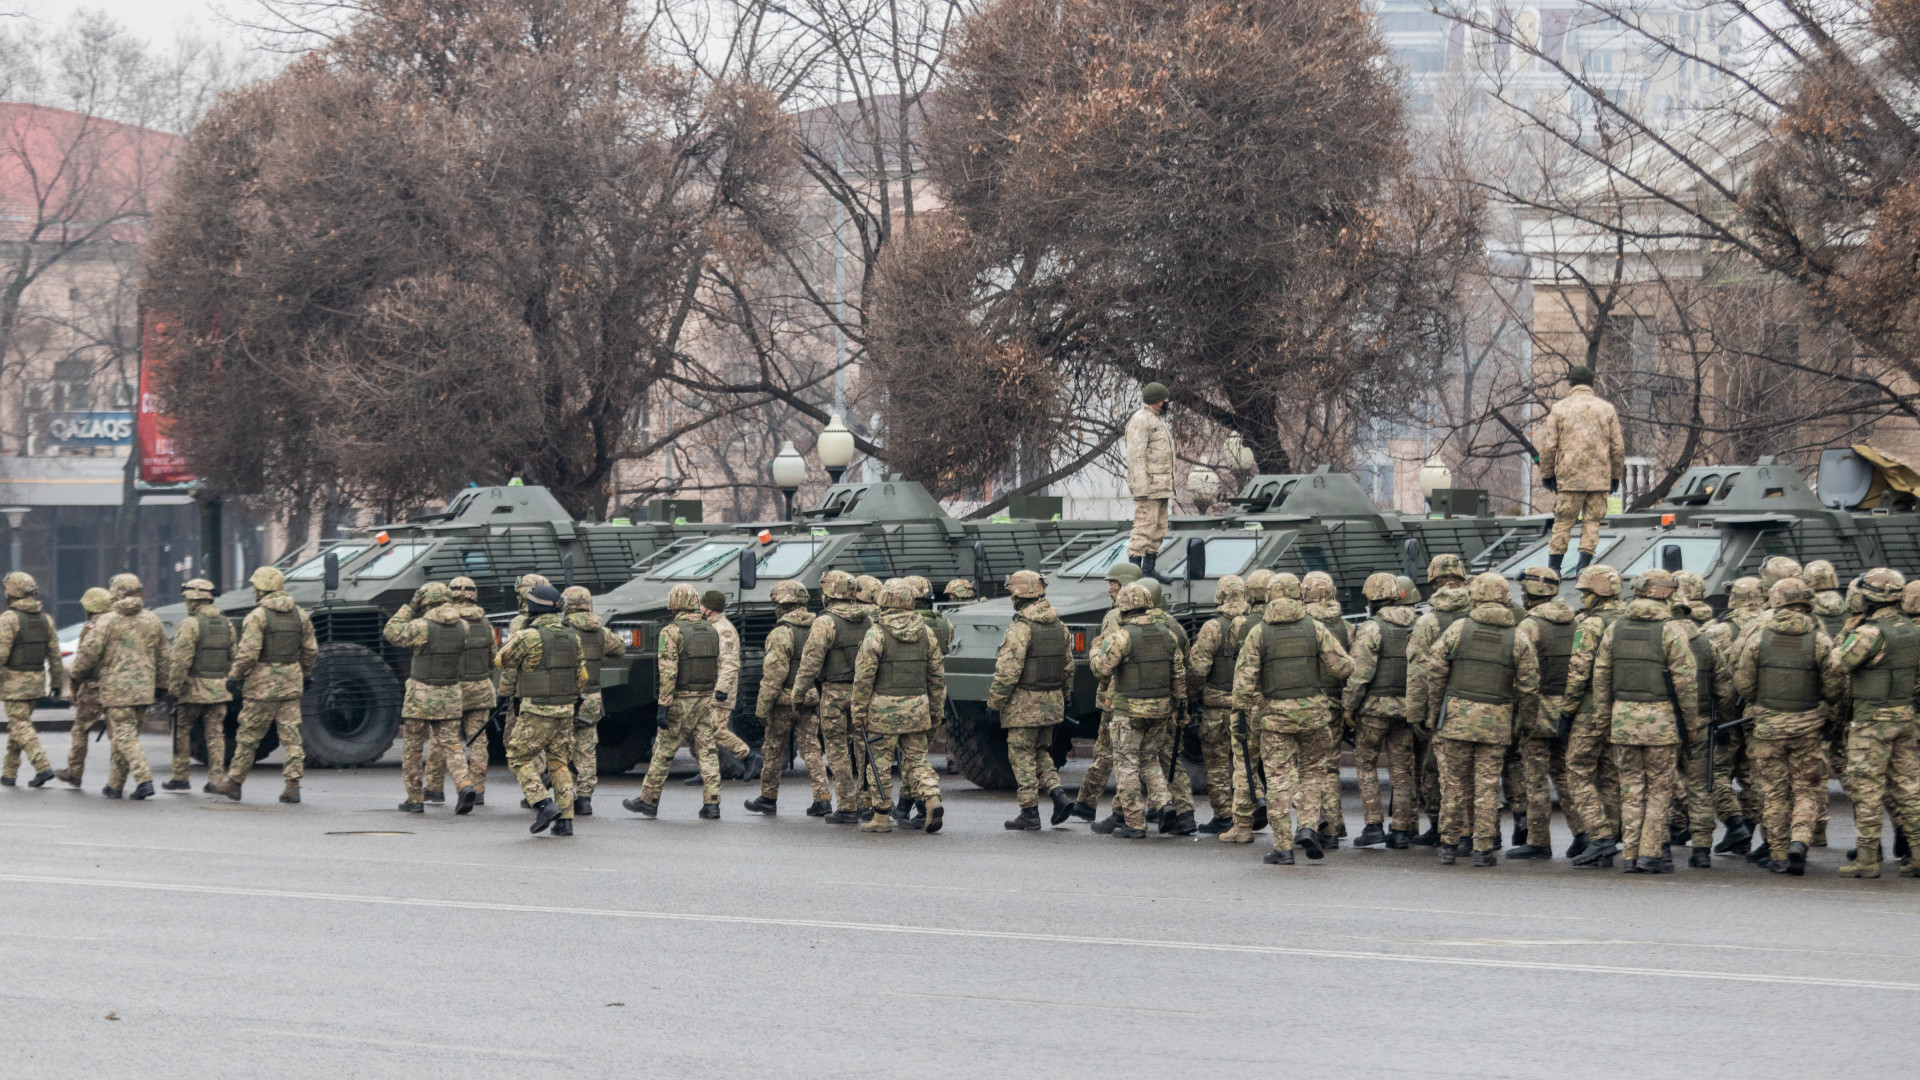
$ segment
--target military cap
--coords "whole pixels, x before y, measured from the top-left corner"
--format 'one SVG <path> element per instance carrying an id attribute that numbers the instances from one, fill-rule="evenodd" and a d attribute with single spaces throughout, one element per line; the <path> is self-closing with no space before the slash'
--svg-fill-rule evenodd
<path id="1" fill-rule="evenodd" d="M 530 611 L 537 610 L 541 613 L 548 613 L 558 610 L 562 602 L 560 593 L 549 584 L 542 584 L 533 587 L 528 592 L 526 598 Z"/>
<path id="2" fill-rule="evenodd" d="M 1142 401 L 1146 404 L 1151 405 L 1167 400 L 1169 393 L 1168 388 L 1162 383 L 1156 381 L 1145 384 L 1141 392 Z"/>
<path id="3" fill-rule="evenodd" d="M 718 590 L 707 590 L 700 596 L 700 606 L 708 610 L 719 612 L 726 610 L 728 600 L 725 594 Z"/>
<path id="4" fill-rule="evenodd" d="M 1595 378 L 1592 368 L 1585 365 L 1574 365 L 1569 369 L 1568 380 L 1571 385 L 1585 385 L 1592 386 Z"/>

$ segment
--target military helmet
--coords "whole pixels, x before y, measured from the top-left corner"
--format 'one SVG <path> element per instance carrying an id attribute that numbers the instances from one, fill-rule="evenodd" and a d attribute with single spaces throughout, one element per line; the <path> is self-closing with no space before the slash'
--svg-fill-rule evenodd
<path id="1" fill-rule="evenodd" d="M 1853 614 L 1864 614 L 1866 610 L 1866 602 L 1862 588 L 1862 579 L 1865 575 L 1858 575 L 1848 583 L 1845 595 L 1845 602 L 1847 611 Z"/>
<path id="2" fill-rule="evenodd" d="M 1037 598 L 1046 594 L 1047 581 L 1040 573 L 1030 570 L 1019 570 L 1007 577 L 1006 588 L 1010 595 L 1017 598 Z"/>
<path id="3" fill-rule="evenodd" d="M 1152 607 L 1157 608 L 1163 608 L 1165 604 L 1165 597 L 1163 587 L 1157 579 L 1149 577 L 1144 577 L 1137 583 L 1146 590 Z"/>
<path id="4" fill-rule="evenodd" d="M 1757 577 L 1748 576 L 1736 579 L 1729 587 L 1729 606 L 1733 608 L 1758 608 L 1764 604 L 1766 595 Z"/>
<path id="5" fill-rule="evenodd" d="M 1322 571 L 1311 571 L 1301 581 L 1303 599 L 1310 602 L 1335 601 L 1337 594 L 1336 586 L 1331 575 Z"/>
<path id="6" fill-rule="evenodd" d="M 929 599 L 933 593 L 930 581 L 922 575 L 909 575 L 903 579 L 912 592 L 915 601 L 919 601 Z"/>
<path id="7" fill-rule="evenodd" d="M 809 599 L 809 591 L 801 582 L 794 580 L 785 580 L 773 585 L 769 594 L 771 601 L 778 605 L 805 605 Z"/>
<path id="8" fill-rule="evenodd" d="M 539 614 L 555 613 L 560 607 L 562 602 L 561 594 L 549 584 L 541 584 L 531 588 L 526 595 L 529 610 Z M 691 586 L 675 586 L 676 590 L 683 587 L 691 589 Z M 671 608 L 672 594 L 670 593 L 669 604 Z"/>
<path id="9" fill-rule="evenodd" d="M 272 593 L 281 591 L 285 585 L 285 574 L 279 569 L 272 566 L 262 566 L 254 570 L 249 579 L 251 585 L 257 592 Z"/>
<path id="10" fill-rule="evenodd" d="M 974 585 L 970 580 L 962 578 L 956 578 L 949 581 L 943 591 L 950 602 L 957 602 L 976 599 L 977 595 Z"/>
<path id="11" fill-rule="evenodd" d="M 1680 597 L 1690 602 L 1704 600 L 1707 590 L 1705 579 L 1697 573 L 1689 570 L 1680 570 L 1673 574 L 1676 589 Z"/>
<path id="12" fill-rule="evenodd" d="M 1395 579 L 1399 589 L 1399 599 L 1402 605 L 1413 605 L 1419 603 L 1421 598 L 1417 584 L 1409 575 L 1397 575 Z"/>
<path id="13" fill-rule="evenodd" d="M 1106 580 L 1119 583 L 1123 585 L 1139 581 L 1143 575 L 1141 567 L 1129 561 L 1117 559 L 1110 564 L 1105 574 Z"/>
<path id="14" fill-rule="evenodd" d="M 667 600 L 667 610 L 675 612 L 696 610 L 699 605 L 699 592 L 692 584 L 680 583 L 671 587 Z M 538 588 L 550 588 L 550 586 L 538 586 Z"/>
<path id="15" fill-rule="evenodd" d="M 1267 599 L 1274 572 L 1266 568 L 1257 568 L 1246 577 L 1247 597 L 1250 603 L 1265 605 Z"/>
<path id="16" fill-rule="evenodd" d="M 1763 588 L 1770 590 L 1773 584 L 1790 577 L 1803 580 L 1801 563 L 1789 557 L 1780 555 L 1773 555 L 1764 560 L 1760 569 L 1760 583 Z"/>
<path id="17" fill-rule="evenodd" d="M 1302 592 L 1300 580 L 1294 574 L 1287 572 L 1274 573 L 1268 584 L 1267 592 L 1269 600 L 1288 599 L 1300 600 Z"/>
<path id="18" fill-rule="evenodd" d="M 570 612 L 582 611 L 587 612 L 593 611 L 592 596 L 589 590 L 584 587 L 575 585 L 568 587 L 561 592 L 563 610 Z"/>
<path id="19" fill-rule="evenodd" d="M 1467 574 L 1464 562 L 1458 554 L 1438 554 L 1431 559 L 1427 573 L 1429 584 L 1446 577 L 1465 581 Z"/>
<path id="20" fill-rule="evenodd" d="M 1901 603 L 1901 610 L 1908 615 L 1920 615 L 1920 579 L 1907 584 L 1902 592 Z"/>
<path id="21" fill-rule="evenodd" d="M 872 604 L 876 603 L 882 586 L 881 580 L 871 575 L 860 575 L 855 580 L 855 598 L 859 603 Z"/>
<path id="22" fill-rule="evenodd" d="M 460 576 L 451 579 L 448 584 L 449 590 L 456 599 L 467 600 L 477 599 L 477 585 L 471 577 Z"/>
<path id="23" fill-rule="evenodd" d="M 829 600 L 851 600 L 855 598 L 854 580 L 852 575 L 840 570 L 829 570 L 822 575 L 820 585 L 824 597 Z"/>
<path id="24" fill-rule="evenodd" d="M 1245 581 L 1241 576 L 1234 574 L 1227 574 L 1218 579 L 1216 583 L 1214 601 L 1217 606 L 1238 602 L 1245 602 L 1247 593 Z"/>
<path id="25" fill-rule="evenodd" d="M 1369 601 L 1391 601 L 1397 598 L 1399 586 L 1396 576 L 1385 572 L 1376 572 L 1369 575 L 1363 584 L 1362 591 L 1363 597 Z"/>
<path id="26" fill-rule="evenodd" d="M 23 598 L 37 594 L 38 584 L 32 576 L 24 572 L 14 571 L 6 575 L 4 579 L 4 588 L 6 596 L 10 598 Z"/>
<path id="27" fill-rule="evenodd" d="M 1837 570 L 1829 560 L 1818 559 L 1806 562 L 1802 578 L 1808 586 L 1816 591 L 1834 591 L 1840 588 Z"/>
<path id="28" fill-rule="evenodd" d="M 1768 594 L 1769 605 L 1777 610 L 1794 605 L 1810 605 L 1813 599 L 1813 591 L 1799 577 L 1787 577 L 1775 582 L 1771 587 Z"/>
<path id="29" fill-rule="evenodd" d="M 182 595 L 184 599 L 189 601 L 200 600 L 211 600 L 215 598 L 214 585 L 206 579 L 196 578 L 186 581 L 182 586 Z"/>
<path id="30" fill-rule="evenodd" d="M 129 573 L 115 574 L 110 580 L 108 587 L 115 600 L 142 595 L 143 584 L 138 577 Z M 255 577 L 257 578 L 261 571 L 256 570 Z M 274 570 L 274 575 L 279 575 L 280 571 Z"/>
<path id="31" fill-rule="evenodd" d="M 1677 588 L 1672 573 L 1661 568 L 1653 568 L 1642 572 L 1634 577 L 1633 594 L 1636 598 L 1663 600 L 1672 597 Z"/>
<path id="32" fill-rule="evenodd" d="M 1523 570 L 1518 579 L 1526 596 L 1551 597 L 1557 595 L 1561 588 L 1562 580 L 1558 572 L 1548 566 L 1530 566 Z"/>
<path id="33" fill-rule="evenodd" d="M 1899 601 L 1907 585 L 1906 579 L 1899 571 L 1885 567 L 1874 567 L 1857 579 L 1858 593 L 1865 601 L 1875 604 L 1891 604 Z"/>
<path id="34" fill-rule="evenodd" d="M 1503 576 L 1497 573 L 1488 572 L 1476 575 L 1467 585 L 1468 598 L 1476 604 L 1485 603 L 1505 604 L 1511 600 L 1511 594 L 1508 582 Z"/>
<path id="35" fill-rule="evenodd" d="M 108 610 L 112 605 L 114 598 L 108 590 L 96 586 L 86 589 L 81 599 L 81 605 L 84 611 L 90 614 L 99 614 Z"/>
<path id="36" fill-rule="evenodd" d="M 880 607 L 890 609 L 912 609 L 914 601 L 913 589 L 904 579 L 889 579 L 878 591 L 877 602 Z"/>
<path id="37" fill-rule="evenodd" d="M 1595 563 L 1581 571 L 1576 581 L 1576 587 L 1581 591 L 1604 597 L 1616 597 L 1621 593 L 1622 579 L 1618 570 L 1612 566 Z"/>
<path id="38" fill-rule="evenodd" d="M 523 599 L 528 596 L 533 588 L 550 584 L 549 580 L 542 575 L 535 573 L 529 573 L 521 576 L 516 583 L 516 594 Z"/>
<path id="39" fill-rule="evenodd" d="M 422 612 L 449 602 L 452 598 L 448 587 L 443 583 L 435 581 L 423 584 L 417 594 L 421 605 L 420 609 Z"/>
<path id="40" fill-rule="evenodd" d="M 1146 610 L 1152 606 L 1150 597 L 1142 582 L 1137 581 L 1123 586 L 1116 597 L 1116 605 L 1124 612 Z"/>
<path id="41" fill-rule="evenodd" d="M 708 590 L 701 594 L 700 603 L 701 607 L 707 610 L 723 613 L 727 606 L 727 596 L 719 590 Z"/>

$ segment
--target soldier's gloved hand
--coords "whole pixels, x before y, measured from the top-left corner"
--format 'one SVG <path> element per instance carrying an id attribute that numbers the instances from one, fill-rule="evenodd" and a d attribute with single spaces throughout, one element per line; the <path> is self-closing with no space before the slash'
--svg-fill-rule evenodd
<path id="1" fill-rule="evenodd" d="M 714 701 L 721 704 L 726 704 L 729 698 L 727 692 L 723 691 L 715 691 L 713 695 Z"/>
<path id="2" fill-rule="evenodd" d="M 237 696 L 241 696 L 241 680 L 229 679 L 226 682 L 226 689 L 232 695 Z"/>
<path id="3" fill-rule="evenodd" d="M 1618 477 L 1612 480 L 1610 489 L 1610 493 L 1617 494 L 1621 491 L 1621 481 Z"/>
<path id="4" fill-rule="evenodd" d="M 1558 486 L 1557 479 L 1553 477 L 1544 477 L 1541 482 L 1543 487 L 1550 492 L 1557 492 Z"/>
<path id="5" fill-rule="evenodd" d="M 670 725 L 670 706 L 663 704 L 656 705 L 656 725 L 662 729 L 667 729 Z"/>

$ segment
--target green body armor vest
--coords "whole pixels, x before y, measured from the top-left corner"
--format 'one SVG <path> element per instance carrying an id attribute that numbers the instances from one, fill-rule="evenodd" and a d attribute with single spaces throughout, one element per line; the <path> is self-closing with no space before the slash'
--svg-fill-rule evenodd
<path id="1" fill-rule="evenodd" d="M 518 681 L 518 694 L 523 701 L 540 706 L 570 706 L 578 699 L 577 680 L 580 657 L 579 636 L 571 628 L 550 626 L 537 628 L 541 638 L 542 656 L 540 666 L 522 672 Z"/>
<path id="2" fill-rule="evenodd" d="M 951 622 L 941 615 L 929 610 L 921 611 L 922 618 L 943 656 L 950 650 L 954 632 Z"/>
<path id="3" fill-rule="evenodd" d="M 1262 657 L 1260 672 L 1260 689 L 1264 697 L 1277 700 L 1301 699 L 1325 694 L 1316 633 L 1317 621 L 1309 617 L 1287 623 L 1263 622 L 1260 628 Z"/>
<path id="4" fill-rule="evenodd" d="M 926 684 L 930 644 L 927 634 L 912 642 L 902 642 L 891 634 L 883 630 L 880 658 L 873 687 L 873 694 L 897 697 L 924 696 L 927 692 Z"/>
<path id="5" fill-rule="evenodd" d="M 702 619 L 676 620 L 673 624 L 680 632 L 681 644 L 675 693 L 711 693 L 717 685 L 720 641 L 717 630 Z"/>
<path id="6" fill-rule="evenodd" d="M 476 681 L 489 679 L 492 672 L 494 636 L 493 628 L 485 619 L 468 619 L 466 638 L 462 653 L 460 677 L 462 681 Z"/>
<path id="7" fill-rule="evenodd" d="M 820 677 L 822 683 L 848 684 L 852 682 L 858 650 L 871 623 L 870 619 L 865 616 L 849 618 L 829 612 L 825 617 L 832 619 L 834 635 L 823 662 Z"/>
<path id="8" fill-rule="evenodd" d="M 785 647 L 788 669 L 786 688 L 790 693 L 798 686 L 799 654 L 804 637 L 804 628 L 782 623 L 788 630 Z M 767 646 L 763 655 L 763 663 L 773 655 L 772 638 L 770 633 Z"/>
<path id="9" fill-rule="evenodd" d="M 1560 696 L 1564 694 L 1568 679 L 1570 661 L 1576 629 L 1576 622 L 1558 623 L 1542 618 L 1534 618 L 1536 626 L 1536 652 L 1540 669 L 1540 695 Z"/>
<path id="10" fill-rule="evenodd" d="M 231 655 L 235 637 L 231 622 L 210 605 L 206 605 L 194 614 L 198 627 L 194 654 L 189 671 L 190 677 L 198 679 L 225 679 L 231 667 Z"/>
<path id="11" fill-rule="evenodd" d="M 1815 618 L 1819 621 L 1830 638 L 1837 643 L 1841 640 L 1842 630 L 1848 616 L 1843 612 L 1834 614 L 1816 614 Z"/>
<path id="12" fill-rule="evenodd" d="M 1173 695 L 1173 656 L 1176 647 L 1172 633 L 1161 624 L 1123 624 L 1131 645 L 1129 657 L 1120 668 L 1114 680 L 1113 691 L 1117 696 L 1130 700 L 1170 699 Z"/>
<path id="13" fill-rule="evenodd" d="M 1226 616 L 1216 616 L 1214 620 L 1219 630 L 1221 643 L 1214 656 L 1206 678 L 1207 688 L 1223 694 L 1231 694 L 1233 689 L 1235 665 L 1242 640 L 1234 627 L 1234 618 Z"/>
<path id="14" fill-rule="evenodd" d="M 1407 667 L 1406 652 L 1411 633 L 1411 627 L 1397 625 L 1386 620 L 1377 618 L 1373 620 L 1380 630 L 1380 642 L 1377 653 L 1375 673 L 1368 685 L 1368 694 L 1373 697 L 1392 698 L 1405 696 Z"/>
<path id="15" fill-rule="evenodd" d="M 304 634 L 299 610 L 280 611 L 272 609 L 263 609 L 265 613 L 263 629 L 263 642 L 257 662 L 273 665 L 297 664 L 300 659 L 301 646 Z"/>
<path id="16" fill-rule="evenodd" d="M 1805 712 L 1823 703 L 1816 657 L 1817 643 L 1815 633 L 1791 634 L 1768 628 L 1761 631 L 1756 654 L 1758 673 L 1754 705 L 1782 712 Z"/>
<path id="17" fill-rule="evenodd" d="M 1612 692 L 1614 701 L 1642 703 L 1670 702 L 1668 667 L 1661 640 L 1663 627 L 1659 622 L 1635 619 L 1617 621 L 1612 630 Z"/>
<path id="18" fill-rule="evenodd" d="M 1513 655 L 1515 628 L 1493 626 L 1475 622 L 1464 628 L 1452 657 L 1446 692 L 1447 697 L 1480 704 L 1510 704 L 1518 698 L 1514 686 L 1516 671 Z"/>
<path id="19" fill-rule="evenodd" d="M 429 621 L 427 640 L 415 649 L 410 675 L 412 679 L 427 686 L 446 687 L 457 685 L 460 679 L 461 660 L 466 649 L 467 630 L 463 624 L 447 624 Z"/>
<path id="20" fill-rule="evenodd" d="M 49 653 L 49 642 L 51 638 L 47 619 L 44 614 L 15 611 L 17 627 L 11 649 L 5 661 L 5 667 L 9 670 L 21 672 L 37 672 L 44 669 Z"/>
<path id="21" fill-rule="evenodd" d="M 1066 682 L 1066 666 L 1064 661 L 1070 649 L 1068 633 L 1064 625 L 1056 622 L 1051 624 L 1036 624 L 1031 627 L 1025 660 L 1016 687 L 1021 690 L 1047 692 L 1064 690 Z"/>
<path id="22" fill-rule="evenodd" d="M 1873 663 L 1855 671 L 1852 680 L 1852 695 L 1857 709 L 1873 709 L 1912 704 L 1916 680 L 1916 669 L 1920 667 L 1920 628 L 1907 618 L 1900 617 L 1876 622 L 1883 636 L 1882 654 Z"/>
<path id="23" fill-rule="evenodd" d="M 1351 635 L 1349 626 L 1343 618 L 1322 618 L 1315 616 L 1321 626 L 1326 627 L 1343 649 L 1351 649 Z M 1330 670 L 1323 669 L 1321 673 L 1321 689 L 1329 696 L 1337 700 L 1341 697 L 1345 680 L 1333 675 Z"/>
<path id="24" fill-rule="evenodd" d="M 605 655 L 605 637 L 597 617 L 584 620 L 589 625 L 571 624 L 580 637 L 581 658 L 588 674 L 588 682 L 582 695 L 601 692 L 601 673 Z"/>

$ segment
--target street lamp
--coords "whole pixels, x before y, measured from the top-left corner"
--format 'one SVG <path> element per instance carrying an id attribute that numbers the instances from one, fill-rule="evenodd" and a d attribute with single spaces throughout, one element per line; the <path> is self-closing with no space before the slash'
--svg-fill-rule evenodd
<path id="1" fill-rule="evenodd" d="M 1438 454 L 1433 454 L 1419 472 L 1419 485 L 1431 509 L 1433 495 L 1436 490 L 1452 488 L 1452 477 L 1450 471 Z"/>
<path id="2" fill-rule="evenodd" d="M 25 516 L 30 512 L 28 507 L 8 507 L 0 510 L 0 514 L 4 514 L 10 529 L 10 571 L 17 572 L 21 570 L 22 550 L 22 528 Z"/>
<path id="3" fill-rule="evenodd" d="M 833 484 L 839 484 L 854 455 L 855 441 L 852 432 L 845 426 L 840 414 L 836 412 L 832 416 L 828 425 L 821 433 L 817 442 L 817 453 Z"/>
<path id="4" fill-rule="evenodd" d="M 1194 467 L 1188 478 L 1189 491 L 1199 500 L 1199 508 L 1203 511 L 1213 503 L 1220 490 L 1220 477 L 1214 469 L 1204 465 Z"/>
<path id="5" fill-rule="evenodd" d="M 1228 434 L 1225 444 L 1226 464 L 1235 471 L 1244 472 L 1252 468 L 1255 461 L 1253 452 L 1245 443 L 1239 432 L 1233 431 Z"/>
<path id="6" fill-rule="evenodd" d="M 791 520 L 793 516 L 793 500 L 797 490 L 804 481 L 806 473 L 806 464 L 791 440 L 787 440 L 771 464 L 771 472 L 774 483 L 782 492 L 785 498 L 786 519 Z"/>

